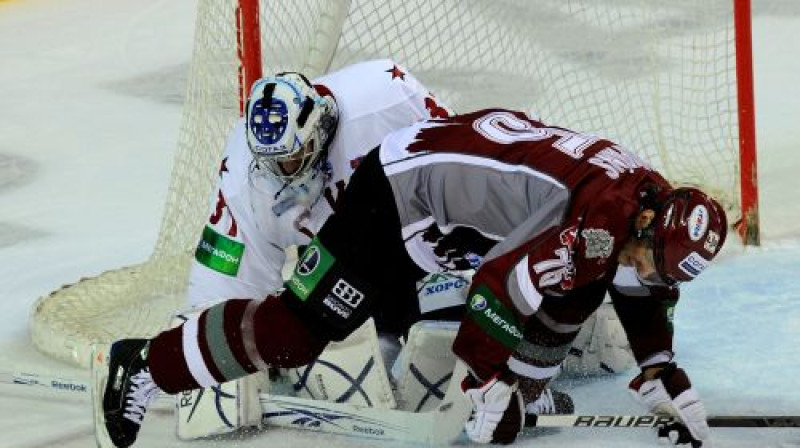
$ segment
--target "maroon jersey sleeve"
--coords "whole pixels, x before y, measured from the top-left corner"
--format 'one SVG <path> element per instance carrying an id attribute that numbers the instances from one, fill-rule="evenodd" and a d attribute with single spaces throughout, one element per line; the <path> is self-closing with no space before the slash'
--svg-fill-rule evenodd
<path id="1" fill-rule="evenodd" d="M 580 195 L 573 198 L 569 215 L 555 233 L 530 250 L 528 254 L 528 272 L 532 285 L 542 294 L 557 296 L 568 294 L 576 287 L 598 280 L 609 279 L 609 275 L 615 271 L 618 252 L 629 236 L 630 218 L 635 212 L 637 207 L 629 192 L 622 189 L 619 194 L 592 194 Z"/>
<path id="2" fill-rule="evenodd" d="M 673 318 L 674 310 L 679 298 L 679 288 L 650 288 L 648 297 L 640 297 L 627 295 L 612 285 L 609 290 L 616 311 L 628 338 L 634 357 L 640 365 L 653 360 L 660 355 L 664 357 L 661 361 L 667 361 L 673 356 Z"/>
<path id="3" fill-rule="evenodd" d="M 526 319 L 537 310 L 544 295 L 555 297 L 563 296 L 584 285 L 600 280 L 609 280 L 616 268 L 616 256 L 628 233 L 628 213 L 624 212 L 625 204 L 617 200 L 612 208 L 606 201 L 614 200 L 611 194 L 609 198 L 588 202 L 576 201 L 564 221 L 544 231 L 518 248 L 485 262 L 476 273 L 469 294 L 467 315 L 464 319 L 454 345 L 454 352 L 471 366 L 476 375 L 485 378 L 502 369 L 521 338 Z"/>

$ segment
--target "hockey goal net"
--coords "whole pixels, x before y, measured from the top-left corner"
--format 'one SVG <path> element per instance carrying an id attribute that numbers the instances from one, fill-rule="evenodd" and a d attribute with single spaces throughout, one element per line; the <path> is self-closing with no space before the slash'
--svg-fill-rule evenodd
<path id="1" fill-rule="evenodd" d="M 193 55 L 178 150 L 159 238 L 151 257 L 143 264 L 112 271 L 64 287 L 37 301 L 30 320 L 34 345 L 53 357 L 87 367 L 92 343 L 108 343 L 122 336 L 151 336 L 164 327 L 173 311 L 182 307 L 190 261 L 203 224 L 225 137 L 241 110 L 242 90 L 263 72 L 299 70 L 313 76 L 365 59 L 389 57 L 404 65 L 458 112 L 497 105 L 536 113 L 548 122 L 612 138 L 637 152 L 676 183 L 701 185 L 723 200 L 733 218 L 744 216 L 744 233 L 757 242 L 749 32 L 749 0 L 676 0 L 671 2 L 642 0 L 399 0 L 200 0 Z"/>

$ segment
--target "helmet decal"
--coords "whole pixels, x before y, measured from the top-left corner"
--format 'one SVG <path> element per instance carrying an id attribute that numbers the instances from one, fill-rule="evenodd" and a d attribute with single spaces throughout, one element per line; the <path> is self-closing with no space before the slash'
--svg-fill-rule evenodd
<path id="1" fill-rule="evenodd" d="M 727 221 L 724 209 L 718 202 L 698 189 L 686 187 L 667 191 L 660 198 L 660 206 L 653 227 L 653 253 L 657 271 L 660 277 L 670 284 L 692 280 L 704 270 L 719 252 L 727 236 Z"/>
<path id="2" fill-rule="evenodd" d="M 707 260 L 695 252 L 692 252 L 681 261 L 678 265 L 681 270 L 689 276 L 693 278 L 700 274 L 710 263 L 710 260 Z"/>
<path id="3" fill-rule="evenodd" d="M 704 205 L 696 205 L 690 215 L 687 226 L 689 234 L 689 238 L 693 241 L 698 241 L 705 235 L 708 225 L 708 211 Z"/>
<path id="4" fill-rule="evenodd" d="M 258 142 L 264 145 L 273 145 L 282 139 L 287 129 L 288 119 L 286 103 L 282 100 L 273 98 L 267 107 L 263 105 L 264 100 L 260 99 L 256 101 L 252 108 L 252 112 L 249 117 L 248 125 L 252 134 Z M 282 152 L 277 150 L 271 152 L 277 154 L 284 153 L 287 149 L 283 148 Z M 270 153 L 270 151 L 260 151 L 266 153 Z"/>
<path id="5" fill-rule="evenodd" d="M 714 231 L 709 231 L 706 241 L 704 245 L 704 249 L 710 253 L 716 253 L 717 249 L 720 239 L 720 237 L 718 233 Z"/>

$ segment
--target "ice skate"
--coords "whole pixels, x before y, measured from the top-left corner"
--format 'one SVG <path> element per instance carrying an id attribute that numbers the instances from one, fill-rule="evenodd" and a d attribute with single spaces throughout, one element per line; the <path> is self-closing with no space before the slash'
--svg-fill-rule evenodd
<path id="1" fill-rule="evenodd" d="M 150 341 L 142 339 L 127 339 L 115 342 L 104 359 L 101 353 L 96 353 L 93 366 L 95 403 L 95 422 L 98 447 L 130 447 L 135 441 L 147 408 L 156 396 L 159 390 L 153 381 L 146 362 Z"/>

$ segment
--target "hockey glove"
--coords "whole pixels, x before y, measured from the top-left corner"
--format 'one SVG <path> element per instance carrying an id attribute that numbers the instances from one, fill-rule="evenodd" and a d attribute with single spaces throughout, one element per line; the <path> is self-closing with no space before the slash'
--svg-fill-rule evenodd
<path id="1" fill-rule="evenodd" d="M 524 415 L 523 400 L 516 381 L 511 373 L 502 374 L 498 373 L 483 384 L 469 373 L 462 383 L 462 389 L 473 405 L 473 412 L 465 425 L 466 433 L 472 441 L 479 443 L 488 443 L 509 444 L 513 442 L 523 427 L 524 421 Z"/>
<path id="2" fill-rule="evenodd" d="M 710 431 L 707 422 L 707 412 L 697 393 L 692 387 L 687 374 L 673 362 L 647 366 L 642 372 L 630 382 L 629 387 L 635 398 L 653 414 L 677 417 L 680 421 L 659 428 L 658 434 L 660 438 L 668 438 L 670 442 L 677 446 L 689 446 L 696 448 L 703 446 L 709 446 Z"/>

